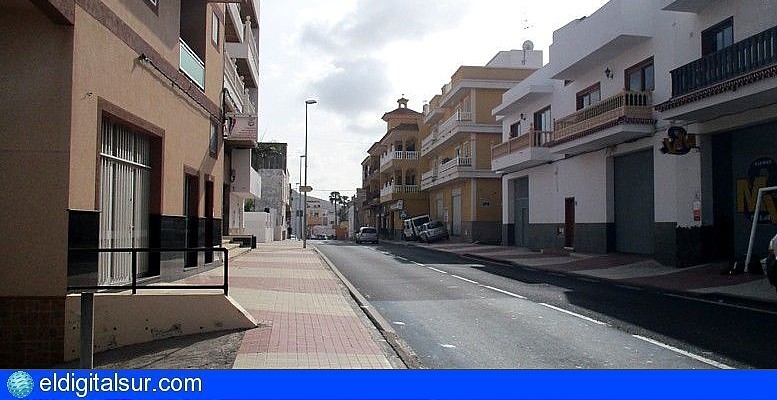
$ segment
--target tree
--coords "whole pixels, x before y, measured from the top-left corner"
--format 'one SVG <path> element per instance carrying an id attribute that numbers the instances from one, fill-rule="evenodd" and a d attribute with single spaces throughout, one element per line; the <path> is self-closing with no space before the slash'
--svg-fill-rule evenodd
<path id="1" fill-rule="evenodd" d="M 332 193 L 331 191 L 329 198 L 330 202 L 334 205 L 335 209 L 335 226 L 337 226 L 337 205 L 342 201 L 342 197 L 339 192 L 335 191 L 333 191 Z"/>
<path id="2" fill-rule="evenodd" d="M 340 221 L 344 221 L 348 219 L 348 214 L 347 216 L 348 209 L 351 205 L 353 201 L 353 199 L 348 196 L 342 196 L 341 199 L 340 203 L 341 207 L 340 212 Z"/>

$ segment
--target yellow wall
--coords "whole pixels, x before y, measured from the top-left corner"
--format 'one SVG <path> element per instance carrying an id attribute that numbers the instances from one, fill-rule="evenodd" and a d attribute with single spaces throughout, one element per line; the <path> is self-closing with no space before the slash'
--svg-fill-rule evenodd
<path id="1" fill-rule="evenodd" d="M 475 168 L 480 169 L 491 170 L 491 146 L 501 143 L 502 135 L 500 134 L 489 134 L 479 133 L 477 136 L 477 140 L 475 143 L 475 149 L 473 149 L 477 155 Z"/>
<path id="2" fill-rule="evenodd" d="M 0 192 L 0 237 L 6 248 L 14 250 L 4 252 L 0 266 L 0 296 L 64 296 L 66 287 L 68 204 L 68 161 L 70 157 L 70 100 L 73 38 L 72 27 L 54 24 L 28 1 L 24 6 L 11 12 L 0 11 L 0 46 L 4 55 L 0 60 L 0 170 L 0 185 L 5 189 Z M 94 198 L 94 187 L 90 191 Z"/>
<path id="3" fill-rule="evenodd" d="M 478 179 L 477 182 L 476 204 L 477 221 L 497 221 L 501 222 L 502 213 L 501 206 L 502 202 L 501 189 L 501 179 Z M 487 200 L 490 204 L 489 206 L 483 206 L 482 200 Z"/>
<path id="4" fill-rule="evenodd" d="M 475 111 L 475 121 L 480 124 L 497 124 L 496 119 L 492 114 L 492 110 L 502 102 L 502 94 L 506 91 L 499 89 L 475 89 L 475 109 L 471 111 Z"/>
<path id="5" fill-rule="evenodd" d="M 94 155 L 98 145 L 100 122 L 97 101 L 101 98 L 163 129 L 164 162 L 162 180 L 162 214 L 171 216 L 184 214 L 183 196 L 184 178 L 184 166 L 198 170 L 200 174 L 200 215 L 204 215 L 204 175 L 214 176 L 214 217 L 221 218 L 223 161 L 209 156 L 210 115 L 149 65 L 138 62 L 138 54 L 81 8 L 76 6 L 75 49 L 72 101 L 73 105 L 71 153 L 88 155 L 73 158 L 70 167 L 70 179 L 73 184 L 68 205 L 71 209 L 91 210 L 100 208 L 95 200 L 95 182 L 98 158 Z M 219 105 L 223 74 L 223 64 L 219 50 L 208 40 L 206 50 L 206 75 L 205 92 L 213 103 Z M 163 46 L 163 53 L 173 65 L 178 65 L 178 37 L 161 26 L 173 24 L 169 19 L 165 24 L 153 24 L 137 33 Z M 132 12 L 122 3 L 115 5 L 119 13 L 126 16 L 138 29 L 145 27 L 140 17 L 131 17 L 132 13 L 147 14 L 148 8 L 143 4 L 131 5 Z M 169 2 L 160 2 L 160 18 L 178 18 L 177 7 Z M 209 10 L 207 14 L 209 22 L 213 12 Z"/>

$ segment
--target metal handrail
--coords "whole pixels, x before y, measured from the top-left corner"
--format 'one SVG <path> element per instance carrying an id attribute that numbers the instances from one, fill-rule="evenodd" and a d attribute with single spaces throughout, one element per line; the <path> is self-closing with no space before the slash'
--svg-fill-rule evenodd
<path id="1" fill-rule="evenodd" d="M 196 248 L 89 248 L 71 248 L 68 250 L 72 252 L 95 253 L 132 253 L 132 278 L 130 284 L 116 285 L 104 285 L 72 286 L 68 285 L 67 291 L 83 291 L 113 289 L 131 289 L 133 294 L 137 294 L 137 253 L 166 253 L 177 252 L 206 252 L 213 251 L 223 253 L 224 277 L 224 281 L 222 285 L 175 285 L 153 286 L 143 286 L 139 288 L 146 290 L 187 289 L 223 289 L 224 295 L 228 295 L 228 276 L 229 270 L 228 249 L 221 247 L 200 247 Z"/>

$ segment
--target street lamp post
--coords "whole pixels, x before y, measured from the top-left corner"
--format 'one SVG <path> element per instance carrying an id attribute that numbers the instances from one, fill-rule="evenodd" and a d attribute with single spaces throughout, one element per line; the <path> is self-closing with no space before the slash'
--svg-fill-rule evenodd
<path id="1" fill-rule="evenodd" d="M 301 190 L 298 194 L 297 204 L 297 208 L 295 226 L 297 233 L 299 239 L 304 239 L 303 234 L 303 216 L 301 212 L 302 210 L 302 193 Z M 300 154 L 299 163 L 299 174 L 300 172 L 299 180 L 297 183 L 298 190 L 300 190 L 303 180 L 302 173 L 303 175 L 302 164 L 302 160 L 305 156 Z"/>
<path id="2" fill-rule="evenodd" d="M 304 166 L 304 181 L 305 191 L 303 197 L 303 248 L 306 248 L 307 230 L 307 178 L 308 156 L 307 147 L 308 149 L 308 106 L 317 103 L 317 101 L 312 99 L 305 100 L 305 142 L 304 155 L 305 159 Z"/>

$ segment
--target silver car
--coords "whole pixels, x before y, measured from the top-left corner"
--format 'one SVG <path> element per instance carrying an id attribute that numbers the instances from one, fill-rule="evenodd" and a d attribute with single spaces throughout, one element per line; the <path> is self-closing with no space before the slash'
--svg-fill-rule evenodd
<path id="1" fill-rule="evenodd" d="M 361 227 L 356 234 L 356 243 L 368 242 L 377 244 L 379 241 L 377 231 L 374 227 Z"/>
<path id="2" fill-rule="evenodd" d="M 449 234 L 446 227 L 444 223 L 440 221 L 431 221 L 421 225 L 418 236 L 420 242 L 426 242 L 430 243 L 438 240 L 445 239 L 449 239 Z"/>

